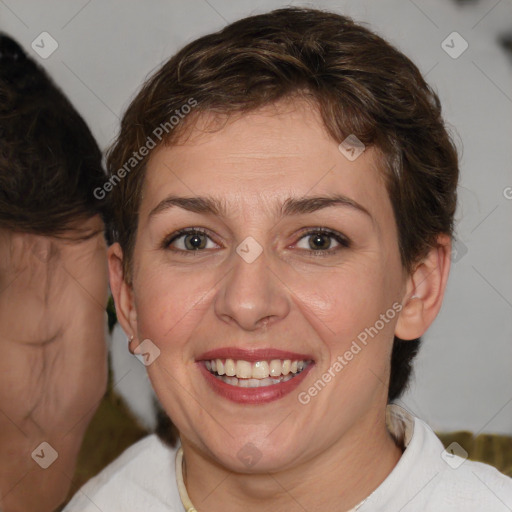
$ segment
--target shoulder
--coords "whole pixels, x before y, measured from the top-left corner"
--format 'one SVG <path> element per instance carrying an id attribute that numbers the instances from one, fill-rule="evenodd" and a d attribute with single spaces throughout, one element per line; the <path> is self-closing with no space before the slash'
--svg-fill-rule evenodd
<path id="1" fill-rule="evenodd" d="M 510 512 L 512 508 L 512 479 L 489 465 L 469 460 L 463 449 L 456 446 L 445 448 L 437 436 L 427 423 L 399 407 L 394 406 L 388 411 L 393 420 L 387 425 L 395 438 L 404 440 L 405 449 L 396 466 L 380 486 L 365 501 L 359 512 L 398 510 L 402 512 L 417 512 L 421 510 L 437 510 L 445 512 L 479 512 L 483 510 L 495 512 Z"/>
<path id="2" fill-rule="evenodd" d="M 141 510 L 156 512 L 172 510 L 177 510 L 181 502 L 177 489 L 174 464 L 177 448 L 171 448 L 164 444 L 157 436 L 153 434 L 144 438 L 127 449 L 113 462 L 85 484 L 75 495 L 65 508 L 63 512 L 96 512 L 100 510 L 104 512 L 129 512 Z"/>
<path id="3" fill-rule="evenodd" d="M 441 505 L 448 510 L 463 510 L 467 512 L 475 512 L 483 510 L 491 510 L 495 512 L 509 512 L 512 508 L 512 479 L 498 471 L 495 467 L 479 462 L 473 461 L 456 455 L 451 457 L 451 463 L 446 464 L 434 479 L 432 497 L 428 504 L 434 506 Z"/>
<path id="4" fill-rule="evenodd" d="M 425 506 L 437 510 L 475 512 L 483 510 L 491 510 L 495 512 L 508 511 L 512 510 L 512 478 L 506 476 L 490 465 L 468 459 L 465 450 L 459 445 L 450 446 L 445 449 L 438 437 L 426 423 L 416 417 L 415 422 L 415 430 L 422 431 L 423 445 L 423 453 L 419 454 L 417 465 L 426 465 L 431 476 L 430 480 L 424 482 Z"/>

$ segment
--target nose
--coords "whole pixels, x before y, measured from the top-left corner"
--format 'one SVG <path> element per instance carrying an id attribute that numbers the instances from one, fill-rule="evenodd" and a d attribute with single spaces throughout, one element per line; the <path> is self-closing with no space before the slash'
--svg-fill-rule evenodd
<path id="1" fill-rule="evenodd" d="M 269 267 L 268 261 L 263 251 L 254 261 L 249 262 L 240 257 L 237 253 L 233 255 L 233 265 L 216 297 L 214 306 L 216 315 L 225 322 L 237 324 L 240 328 L 249 331 L 255 331 L 269 326 L 285 318 L 290 311 L 290 302 L 286 292 L 287 288 Z"/>

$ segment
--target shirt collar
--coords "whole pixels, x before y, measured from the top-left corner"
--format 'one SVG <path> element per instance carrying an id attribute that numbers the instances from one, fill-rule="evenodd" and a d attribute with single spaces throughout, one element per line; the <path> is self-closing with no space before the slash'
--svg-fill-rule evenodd
<path id="1" fill-rule="evenodd" d="M 415 421 L 413 416 L 410 413 L 400 406 L 396 404 L 388 404 L 386 410 L 386 425 L 389 432 L 399 447 L 400 446 L 403 450 L 409 445 L 414 431 L 414 425 Z"/>

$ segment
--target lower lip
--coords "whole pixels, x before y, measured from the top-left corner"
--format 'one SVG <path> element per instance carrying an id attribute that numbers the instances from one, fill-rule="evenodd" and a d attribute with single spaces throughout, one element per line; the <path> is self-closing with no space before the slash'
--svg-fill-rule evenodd
<path id="1" fill-rule="evenodd" d="M 215 377 L 205 366 L 204 361 L 198 362 L 200 370 L 205 377 L 207 382 L 214 391 L 221 396 L 237 403 L 248 404 L 261 404 L 271 402 L 282 398 L 297 388 L 314 365 L 312 362 L 297 375 L 286 382 L 255 388 L 244 388 L 230 385 Z"/>

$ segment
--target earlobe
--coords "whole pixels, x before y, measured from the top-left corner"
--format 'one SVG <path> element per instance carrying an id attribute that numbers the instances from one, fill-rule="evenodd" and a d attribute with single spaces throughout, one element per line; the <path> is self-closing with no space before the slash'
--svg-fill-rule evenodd
<path id="1" fill-rule="evenodd" d="M 438 236 L 437 246 L 431 249 L 427 255 L 416 267 L 413 273 L 409 276 L 403 300 L 403 307 L 395 327 L 395 334 L 398 338 L 409 340 L 421 337 L 433 322 L 439 311 L 442 303 L 450 269 L 451 237 L 443 234 Z"/>
<path id="2" fill-rule="evenodd" d="M 134 306 L 132 286 L 128 285 L 124 279 L 122 266 L 123 258 L 123 253 L 120 245 L 116 242 L 109 248 L 107 252 L 109 273 L 110 286 L 116 309 L 117 318 L 125 333 L 136 336 L 137 330 L 137 322 L 136 311 Z"/>

